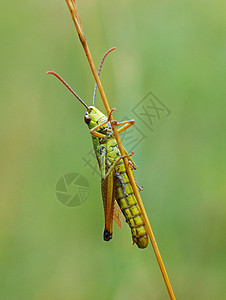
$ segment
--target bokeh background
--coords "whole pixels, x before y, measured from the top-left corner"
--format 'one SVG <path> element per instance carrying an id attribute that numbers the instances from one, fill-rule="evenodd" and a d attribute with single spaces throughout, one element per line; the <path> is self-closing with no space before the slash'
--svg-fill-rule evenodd
<path id="1" fill-rule="evenodd" d="M 92 169 L 84 165 L 84 159 L 91 148 L 91 138 L 83 121 L 84 107 L 54 78 L 45 74 L 50 68 L 58 71 L 87 103 L 91 105 L 94 82 L 82 48 L 76 35 L 68 9 L 64 1 L 0 1 L 1 16 L 0 21 L 1 40 L 0 55 L 1 65 L 0 80 L 1 84 L 0 169 L 1 178 L 0 183 L 1 206 L 0 211 L 0 299 L 169 299 L 151 245 L 145 251 L 131 245 L 130 230 L 126 224 L 120 231 L 115 227 L 113 240 L 108 243 L 103 241 L 103 213 L 99 177 L 92 175 Z M 225 179 L 225 117 L 226 41 L 225 37 L 226 19 L 226 5 L 221 1 L 130 1 L 110 1 L 86 0 L 78 3 L 81 18 L 94 60 L 98 64 L 104 52 L 112 46 L 117 46 L 117 50 L 108 57 L 101 76 L 111 107 L 117 107 L 115 118 L 134 117 L 132 110 L 150 90 L 171 110 L 170 116 L 154 120 L 152 132 L 138 118 L 137 125 L 146 138 L 136 147 L 134 158 L 139 167 L 135 175 L 143 187 L 142 198 L 148 214 L 177 299 L 225 299 Z M 88 179 L 91 193 L 84 204 L 76 208 L 68 208 L 57 201 L 55 194 L 56 183 L 61 176 L 71 172 L 78 172 Z M 103 108 L 98 94 L 97 107 Z"/>

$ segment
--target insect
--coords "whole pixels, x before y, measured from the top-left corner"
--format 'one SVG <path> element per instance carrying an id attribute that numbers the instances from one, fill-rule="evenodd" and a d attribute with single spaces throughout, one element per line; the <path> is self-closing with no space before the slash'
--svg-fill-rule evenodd
<path id="1" fill-rule="evenodd" d="M 94 93 L 93 102 L 93 106 L 88 106 L 70 87 L 57 73 L 51 71 L 46 73 L 55 75 L 75 96 L 83 105 L 86 109 L 85 122 L 88 126 L 92 137 L 94 149 L 97 158 L 101 173 L 101 180 L 102 196 L 104 205 L 105 221 L 104 239 L 108 241 L 112 238 L 113 226 L 113 217 L 118 227 L 121 227 L 121 213 L 122 211 L 131 229 L 132 234 L 132 238 L 139 248 L 146 248 L 148 244 L 148 237 L 149 237 L 167 289 L 171 299 L 176 299 L 170 282 L 148 218 L 142 201 L 134 175 L 135 164 L 131 157 L 133 153 L 129 155 L 122 145 L 119 134 L 134 124 L 134 120 L 126 121 L 117 123 L 113 118 L 112 114 L 115 109 L 110 110 L 110 108 L 101 82 L 99 76 L 105 58 L 114 48 L 107 51 L 102 60 L 98 72 L 97 72 L 83 29 L 82 23 L 78 13 L 77 5 L 75 0 L 65 0 L 68 7 L 80 41 L 84 50 L 96 83 Z M 108 117 L 98 110 L 95 105 L 95 100 L 96 88 L 97 86 L 107 113 Z M 121 126 L 118 130 L 116 126 Z"/>
<path id="2" fill-rule="evenodd" d="M 122 226 L 122 212 L 131 230 L 133 242 L 136 243 L 139 248 L 146 248 L 148 244 L 148 236 L 140 209 L 135 196 L 128 177 L 123 160 L 123 157 L 127 157 L 132 171 L 136 169 L 136 166 L 131 157 L 133 153 L 129 154 L 124 148 L 126 154 L 121 156 L 118 146 L 113 134 L 112 125 L 119 126 L 118 133 L 120 133 L 132 126 L 135 122 L 134 120 L 130 120 L 121 122 L 113 121 L 110 117 L 115 109 L 112 110 L 108 117 L 95 107 L 95 102 L 96 90 L 97 86 L 95 85 L 93 100 L 93 105 L 89 106 L 80 98 L 62 78 L 62 77 L 55 72 L 51 71 L 46 73 L 56 76 L 74 95 L 86 109 L 84 120 L 88 126 L 92 138 L 93 146 L 96 156 L 101 174 L 101 188 L 104 207 L 105 223 L 104 236 L 104 240 L 108 241 L 112 239 L 113 229 L 113 218 L 116 224 L 120 229 Z M 110 52 L 116 49 L 115 47 L 106 52 L 101 61 L 98 73 L 100 75 L 104 60 Z M 138 188 L 141 189 L 137 183 Z"/>

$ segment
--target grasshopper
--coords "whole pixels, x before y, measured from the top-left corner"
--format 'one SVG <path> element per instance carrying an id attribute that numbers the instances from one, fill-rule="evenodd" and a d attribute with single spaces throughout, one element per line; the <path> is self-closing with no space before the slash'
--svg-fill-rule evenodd
<path id="1" fill-rule="evenodd" d="M 133 153 L 129 155 L 122 145 L 119 134 L 134 124 L 134 120 L 119 122 L 114 121 L 112 114 L 115 109 L 110 110 L 108 102 L 101 82 L 99 76 L 105 58 L 115 47 L 106 52 L 101 62 L 98 73 L 93 61 L 83 29 L 82 23 L 78 13 L 76 0 L 65 0 L 68 7 L 79 38 L 84 50 L 96 83 L 94 92 L 93 105 L 88 107 L 87 105 L 70 87 L 56 72 L 51 71 L 46 73 L 55 75 L 74 95 L 86 109 L 85 122 L 87 124 L 91 134 L 94 148 L 101 173 L 101 185 L 104 208 L 105 219 L 104 240 L 108 241 L 112 238 L 113 228 L 113 217 L 119 229 L 122 225 L 121 218 L 122 212 L 125 217 L 126 221 L 130 226 L 132 234 L 132 238 L 139 248 L 146 248 L 148 244 L 148 237 L 149 237 L 164 280 L 171 300 L 176 299 L 170 282 L 148 218 L 139 193 L 137 187 L 140 189 L 135 181 L 134 172 L 136 166 L 131 157 Z M 95 96 L 97 86 L 104 104 L 108 117 L 98 110 L 95 105 Z M 121 126 L 118 130 L 116 126 Z"/>
<path id="2" fill-rule="evenodd" d="M 93 146 L 96 156 L 101 174 L 101 187 L 104 210 L 105 221 L 104 240 L 108 241 L 112 239 L 113 229 L 113 218 L 116 224 L 120 229 L 122 226 L 122 220 L 121 211 L 131 229 L 133 242 L 136 243 L 139 248 L 146 248 L 148 244 L 148 236 L 142 215 L 127 174 L 123 160 L 124 157 L 127 157 L 132 171 L 136 169 L 136 166 L 131 157 L 133 153 L 129 154 L 124 148 L 126 154 L 121 156 L 117 143 L 113 134 L 112 125 L 119 126 L 118 133 L 120 133 L 132 126 L 136 121 L 131 120 L 120 122 L 113 120 L 110 117 L 115 109 L 114 107 L 108 117 L 95 107 L 96 85 L 95 86 L 92 106 L 88 106 L 71 88 L 64 80 L 62 77 L 55 72 L 50 71 L 46 74 L 51 74 L 57 77 L 74 95 L 86 109 L 84 120 L 88 127 L 92 138 Z M 104 61 L 107 55 L 116 48 L 114 47 L 106 52 L 101 61 L 98 73 L 99 76 Z M 137 184 L 138 188 L 141 190 L 143 189 Z"/>

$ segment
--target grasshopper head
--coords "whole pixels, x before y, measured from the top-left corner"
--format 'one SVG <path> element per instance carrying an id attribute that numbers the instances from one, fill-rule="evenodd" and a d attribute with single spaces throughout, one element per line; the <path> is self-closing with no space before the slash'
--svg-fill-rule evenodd
<path id="1" fill-rule="evenodd" d="M 107 117 L 100 111 L 94 106 L 90 106 L 87 111 L 84 118 L 85 123 L 88 125 L 89 129 L 91 129 L 101 123 L 102 123 L 107 120 Z"/>

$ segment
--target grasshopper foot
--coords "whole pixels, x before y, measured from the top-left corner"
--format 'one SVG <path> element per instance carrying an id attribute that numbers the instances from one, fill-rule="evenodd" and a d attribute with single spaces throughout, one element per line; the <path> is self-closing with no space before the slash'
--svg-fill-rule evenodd
<path id="1" fill-rule="evenodd" d="M 137 182 L 136 180 L 135 182 L 136 184 L 138 189 L 140 190 L 138 191 L 143 191 L 144 188 L 140 186 Z"/>
<path id="2" fill-rule="evenodd" d="M 111 121 L 111 117 L 114 110 L 115 112 L 116 108 L 113 108 L 110 113 L 108 117 L 108 122 Z"/>

